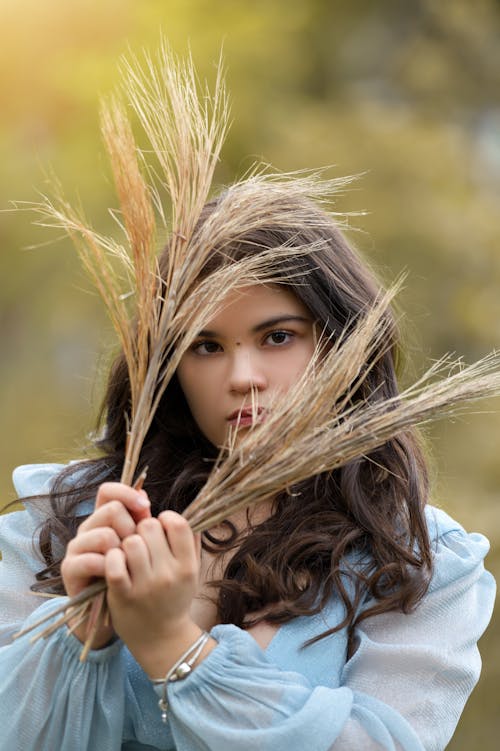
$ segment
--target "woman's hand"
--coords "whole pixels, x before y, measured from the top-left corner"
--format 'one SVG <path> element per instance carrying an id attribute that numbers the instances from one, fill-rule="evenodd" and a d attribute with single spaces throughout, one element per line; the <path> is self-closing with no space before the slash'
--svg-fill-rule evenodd
<path id="1" fill-rule="evenodd" d="M 80 526 L 76 536 L 68 545 L 66 554 L 61 566 L 61 572 L 68 596 L 75 596 L 97 578 L 105 576 L 105 558 L 109 550 L 120 547 L 122 540 L 135 532 L 137 522 L 150 516 L 150 504 L 145 492 L 136 490 L 121 483 L 103 483 L 97 492 L 95 510 Z M 95 649 L 105 645 L 112 637 L 114 632 L 112 626 L 103 626 L 96 634 L 92 644 Z M 85 623 L 73 632 L 83 642 L 86 638 L 86 627 Z"/>
<path id="2" fill-rule="evenodd" d="M 200 629 L 188 615 L 199 584 L 200 538 L 194 536 L 186 520 L 180 515 L 170 511 L 163 512 L 157 519 L 151 517 L 149 501 L 146 494 L 121 483 L 105 483 L 99 487 L 94 513 L 80 525 L 77 535 L 69 544 L 61 569 L 67 592 L 72 597 L 98 577 L 105 578 L 108 584 L 107 601 L 113 625 L 100 627 L 93 640 L 92 648 L 100 648 L 110 641 L 116 631 L 146 672 L 154 677 L 163 675 L 186 649 L 200 634 Z M 86 637 L 86 628 L 84 623 L 73 632 L 83 642 Z M 216 644 L 211 639 L 200 656 L 205 656 Z"/>
<path id="3" fill-rule="evenodd" d="M 200 629 L 191 619 L 189 613 L 199 586 L 200 537 L 194 536 L 187 521 L 175 512 L 165 511 L 157 518 L 144 519 L 137 524 L 135 533 L 126 537 L 120 546 L 110 547 L 105 558 L 105 574 L 108 585 L 108 604 L 115 629 L 146 673 L 155 677 L 163 675 L 188 646 L 200 635 Z"/>

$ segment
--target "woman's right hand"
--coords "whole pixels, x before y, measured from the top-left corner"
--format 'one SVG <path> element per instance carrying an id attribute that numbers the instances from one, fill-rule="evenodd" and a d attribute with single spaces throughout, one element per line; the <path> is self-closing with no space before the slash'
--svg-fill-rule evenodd
<path id="1" fill-rule="evenodd" d="M 66 554 L 61 565 L 61 573 L 67 593 L 71 597 L 77 594 L 90 584 L 97 578 L 104 577 L 106 553 L 113 548 L 120 547 L 123 539 L 128 536 L 134 534 L 138 522 L 151 516 L 150 505 L 147 495 L 143 490 L 136 490 L 122 483 L 107 482 L 100 485 L 96 498 L 95 510 L 79 527 L 76 535 L 67 546 Z M 93 648 L 100 648 L 110 641 L 114 633 L 112 626 L 102 626 L 96 634 L 92 644 Z M 83 643 L 86 638 L 86 625 L 84 623 L 73 632 Z"/>

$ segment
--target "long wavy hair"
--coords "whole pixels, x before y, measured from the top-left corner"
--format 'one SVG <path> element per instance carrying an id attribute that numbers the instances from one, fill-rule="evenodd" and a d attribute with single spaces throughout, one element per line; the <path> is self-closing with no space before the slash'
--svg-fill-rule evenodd
<path id="1" fill-rule="evenodd" d="M 418 433 L 412 429 L 397 435 L 368 456 L 362 456 L 337 470 L 314 477 L 274 498 L 270 517 L 240 533 L 228 522 L 229 533 L 218 537 L 213 531 L 203 534 L 203 545 L 212 551 L 232 553 L 221 579 L 212 583 L 220 622 L 247 627 L 263 619 L 277 624 L 320 611 L 333 594 L 344 603 L 345 619 L 317 639 L 346 626 L 351 637 L 358 622 L 368 616 L 393 610 L 411 612 L 425 593 L 431 573 L 431 554 L 424 514 L 428 493 L 428 472 Z M 287 279 L 287 286 L 308 309 L 320 328 L 333 339 L 349 329 L 375 302 L 381 291 L 378 281 L 339 228 L 338 222 L 317 204 L 289 187 L 281 191 L 269 189 L 267 225 L 241 231 L 241 235 L 219 243 L 206 263 L 201 276 L 214 272 L 222 263 L 281 246 L 313 246 L 311 252 L 294 259 L 277 260 L 276 278 Z M 78 515 L 78 504 L 93 497 L 100 482 L 119 479 L 124 456 L 131 387 L 123 354 L 113 362 L 99 419 L 99 458 L 69 465 L 56 479 L 48 499 L 54 512 L 40 531 L 39 544 L 46 566 L 38 575 L 34 587 L 64 593 L 59 567 L 66 546 L 84 517 Z M 149 466 L 145 487 L 151 500 L 154 516 L 167 508 L 182 513 L 205 482 L 219 451 L 203 436 L 194 421 L 175 375 L 162 399 L 142 449 L 141 464 Z M 393 314 L 389 311 L 388 335 L 367 366 L 367 375 L 354 398 L 368 402 L 398 396 L 397 367 L 399 356 L 399 336 Z M 246 198 L 245 183 L 238 184 L 204 206 L 197 231 L 223 206 L 236 212 Z M 283 222 L 284 215 L 298 219 Z"/>

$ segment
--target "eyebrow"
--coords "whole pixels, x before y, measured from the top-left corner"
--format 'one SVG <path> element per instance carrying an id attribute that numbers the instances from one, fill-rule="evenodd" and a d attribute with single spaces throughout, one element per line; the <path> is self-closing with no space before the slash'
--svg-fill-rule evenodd
<path id="1" fill-rule="evenodd" d="M 311 323 L 311 320 L 307 317 L 295 315 L 280 315 L 266 320 L 258 324 L 251 329 L 251 333 L 257 333 L 278 324 L 284 323 L 292 321 L 303 323 Z M 216 338 L 218 335 L 216 331 L 207 329 L 204 329 L 199 332 L 198 337 Z"/>

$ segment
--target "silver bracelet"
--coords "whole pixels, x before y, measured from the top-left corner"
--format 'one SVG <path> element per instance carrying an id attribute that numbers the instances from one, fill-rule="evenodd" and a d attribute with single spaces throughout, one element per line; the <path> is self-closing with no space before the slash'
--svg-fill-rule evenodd
<path id="1" fill-rule="evenodd" d="M 162 696 L 158 703 L 161 713 L 162 720 L 165 724 L 167 721 L 168 704 L 167 699 L 167 683 L 174 682 L 185 679 L 192 671 L 193 666 L 209 638 L 209 634 L 203 631 L 196 641 L 189 647 L 169 670 L 164 678 L 160 679 L 152 679 L 152 683 L 155 685 L 163 684 Z"/>

